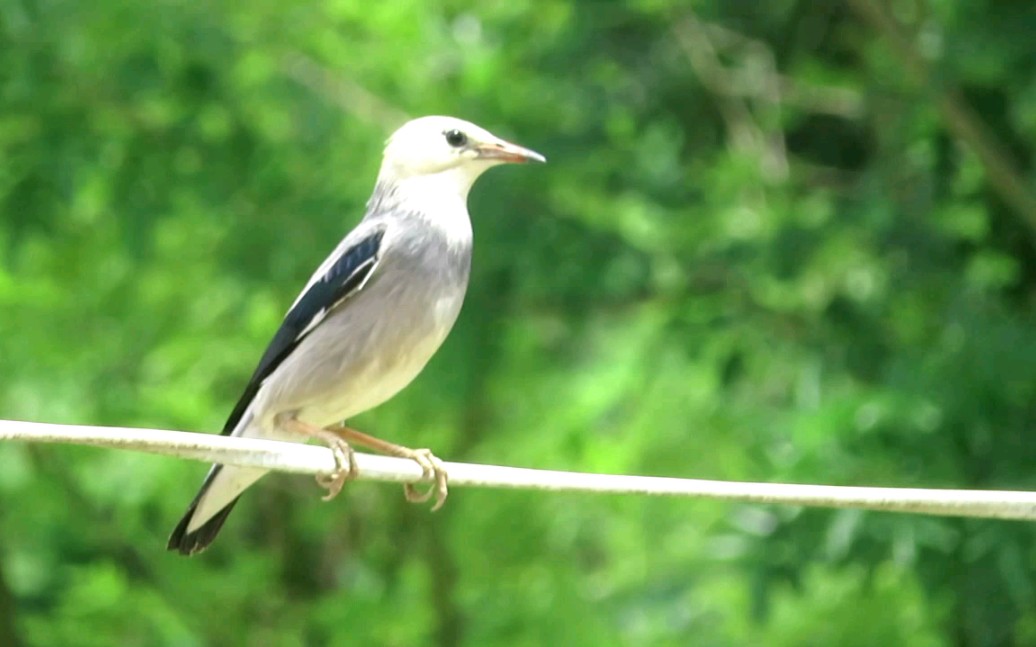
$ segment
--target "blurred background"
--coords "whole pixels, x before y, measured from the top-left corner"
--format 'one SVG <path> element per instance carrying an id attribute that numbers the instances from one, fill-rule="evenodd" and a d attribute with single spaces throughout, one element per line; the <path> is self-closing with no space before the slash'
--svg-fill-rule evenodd
<path id="1" fill-rule="evenodd" d="M 459 461 L 669 476 L 866 485 L 1036 489 L 1036 180 L 1036 8 L 1030 0 L 895 0 L 736 2 L 499 0 L 251 2 L 4 0 L 0 3 L 0 418 L 218 431 L 297 289 L 363 212 L 386 136 L 411 115 L 458 115 L 547 155 L 549 165 L 492 171 L 470 196 L 476 240 L 470 292 L 457 327 L 423 375 L 394 401 L 352 422 L 360 429 Z M 967 646 L 1036 645 L 1036 533 L 1031 524 L 646 498 L 457 489 L 439 514 L 405 503 L 398 487 L 358 482 L 329 505 L 309 477 L 270 476 L 246 495 L 211 551 L 190 560 L 164 552 L 164 541 L 208 468 L 200 463 L 74 447 L 5 445 L 0 446 L 0 645 L 166 646 L 241 645 L 517 646 L 854 645 Z"/>

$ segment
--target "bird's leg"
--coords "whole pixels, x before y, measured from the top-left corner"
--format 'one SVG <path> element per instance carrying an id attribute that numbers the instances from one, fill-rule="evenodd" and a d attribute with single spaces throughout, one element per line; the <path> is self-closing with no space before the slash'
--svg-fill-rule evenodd
<path id="1" fill-rule="evenodd" d="M 339 494 L 346 481 L 355 478 L 358 472 L 354 451 L 343 437 L 331 431 L 311 425 L 297 419 L 292 418 L 283 424 L 290 430 L 303 435 L 315 438 L 325 443 L 332 451 L 335 462 L 335 470 L 330 474 L 317 474 L 316 479 L 318 484 L 327 490 L 327 494 L 321 498 L 325 501 L 329 501 Z"/>
<path id="2" fill-rule="evenodd" d="M 442 507 L 448 495 L 448 476 L 442 461 L 427 448 L 413 449 L 385 441 L 343 425 L 327 427 L 326 430 L 353 444 L 365 447 L 386 455 L 414 460 L 422 468 L 424 478 L 434 480 L 434 484 L 422 493 L 411 483 L 403 484 L 407 501 L 415 503 L 424 503 L 434 497 L 435 501 L 431 511 L 436 511 Z"/>

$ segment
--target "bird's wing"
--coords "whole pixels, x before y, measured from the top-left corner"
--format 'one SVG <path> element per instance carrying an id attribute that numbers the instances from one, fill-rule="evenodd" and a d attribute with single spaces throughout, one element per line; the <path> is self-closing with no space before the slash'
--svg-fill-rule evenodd
<path id="1" fill-rule="evenodd" d="M 319 268 L 288 312 L 261 359 L 238 402 L 226 422 L 222 434 L 227 435 L 232 433 L 264 382 L 304 338 L 318 326 L 332 309 L 362 289 L 373 274 L 380 260 L 385 227 L 378 226 L 357 237 L 349 236 Z"/>

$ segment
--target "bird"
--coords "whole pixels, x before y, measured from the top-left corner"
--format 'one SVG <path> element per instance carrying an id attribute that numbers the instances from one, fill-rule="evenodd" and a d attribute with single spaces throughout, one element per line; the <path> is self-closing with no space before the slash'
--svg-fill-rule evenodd
<path id="1" fill-rule="evenodd" d="M 448 116 L 425 116 L 406 122 L 387 139 L 378 176 L 363 217 L 316 270 L 285 315 L 224 426 L 223 435 L 300 442 L 316 439 L 330 446 L 335 459 L 335 472 L 317 479 L 328 492 L 324 499 L 333 498 L 357 471 L 350 443 L 417 461 L 434 486 L 422 494 L 410 484 L 405 491 L 409 501 L 428 501 L 434 494 L 436 510 L 447 496 L 446 475 L 441 462 L 428 449 L 412 449 L 370 436 L 341 424 L 350 418 L 385 403 L 415 379 L 446 338 L 458 316 L 468 285 L 472 248 L 472 230 L 466 199 L 475 181 L 488 169 L 506 163 L 546 162 L 541 154 L 504 140 L 467 121 Z M 206 549 L 214 540 L 242 493 L 266 473 L 267 469 L 214 464 L 168 540 L 167 549 L 190 556 Z"/>

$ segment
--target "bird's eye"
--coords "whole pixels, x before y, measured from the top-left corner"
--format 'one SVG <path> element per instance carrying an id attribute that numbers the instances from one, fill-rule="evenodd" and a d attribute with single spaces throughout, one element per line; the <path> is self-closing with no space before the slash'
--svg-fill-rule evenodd
<path id="1" fill-rule="evenodd" d="M 466 134 L 459 130 L 455 129 L 451 129 L 444 133 L 447 143 L 451 146 L 457 148 L 465 145 L 468 141 Z"/>

